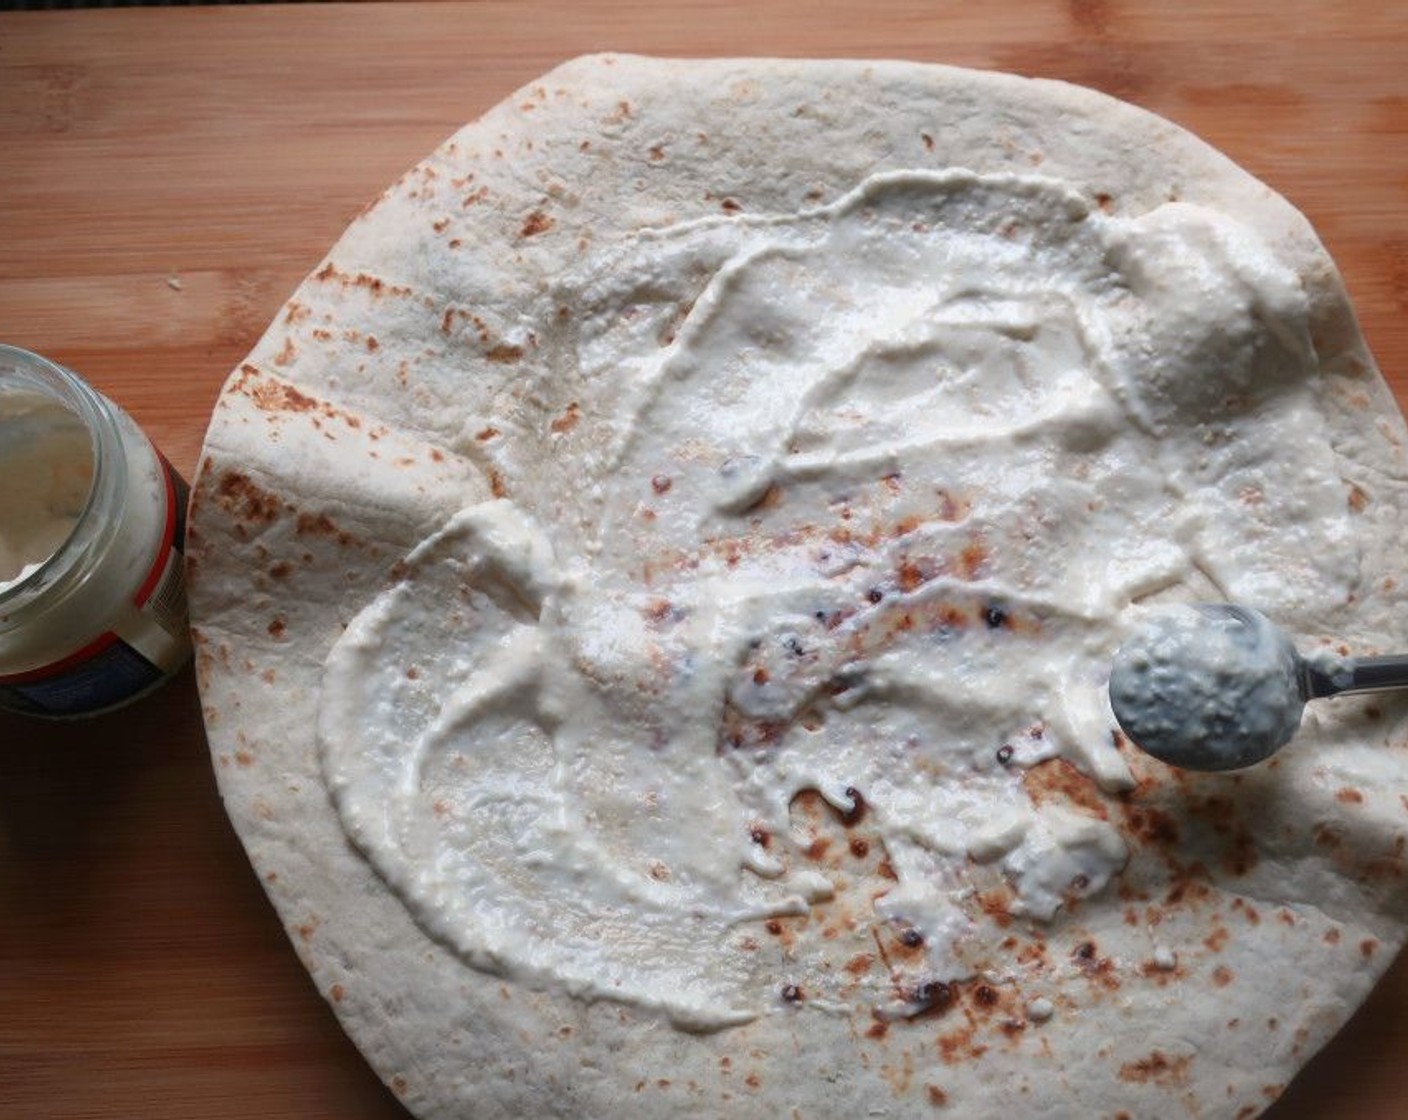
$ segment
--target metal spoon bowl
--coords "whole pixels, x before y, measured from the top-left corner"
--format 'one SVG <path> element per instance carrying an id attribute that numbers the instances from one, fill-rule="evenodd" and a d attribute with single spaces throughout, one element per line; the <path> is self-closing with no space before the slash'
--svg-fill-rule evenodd
<path id="1" fill-rule="evenodd" d="M 1260 612 L 1236 604 L 1203 604 L 1154 618 L 1141 632 L 1122 645 L 1113 662 L 1109 685 L 1110 703 L 1121 729 L 1139 748 L 1170 765 L 1192 770 L 1219 771 L 1243 768 L 1267 759 L 1295 736 L 1306 701 L 1341 694 L 1408 687 L 1408 654 L 1344 659 L 1328 655 L 1300 656 L 1289 637 Z"/>

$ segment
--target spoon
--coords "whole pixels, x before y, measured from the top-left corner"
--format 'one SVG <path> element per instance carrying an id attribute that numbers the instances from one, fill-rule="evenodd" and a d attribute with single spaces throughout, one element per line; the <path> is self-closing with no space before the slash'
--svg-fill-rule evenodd
<path id="1" fill-rule="evenodd" d="M 1192 770 L 1219 771 L 1243 768 L 1265 760 L 1291 740 L 1299 726 L 1305 701 L 1339 694 L 1408 687 L 1408 654 L 1343 659 L 1326 653 L 1302 657 L 1284 632 L 1257 610 L 1233 604 L 1201 604 L 1157 617 L 1118 650 L 1111 669 L 1108 694 L 1120 728 L 1140 749 L 1170 765 Z"/>

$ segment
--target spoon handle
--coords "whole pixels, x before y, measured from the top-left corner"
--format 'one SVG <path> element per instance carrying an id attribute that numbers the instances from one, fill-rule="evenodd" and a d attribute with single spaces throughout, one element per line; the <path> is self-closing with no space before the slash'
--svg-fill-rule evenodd
<path id="1" fill-rule="evenodd" d="M 1337 662 L 1329 672 L 1310 662 L 1302 662 L 1302 684 L 1306 700 L 1346 693 L 1376 691 L 1408 687 L 1408 653 L 1347 659 Z"/>

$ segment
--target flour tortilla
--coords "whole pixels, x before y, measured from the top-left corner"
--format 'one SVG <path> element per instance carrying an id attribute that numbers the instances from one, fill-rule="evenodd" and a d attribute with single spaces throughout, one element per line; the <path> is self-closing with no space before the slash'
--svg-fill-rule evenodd
<path id="1" fill-rule="evenodd" d="M 1189 134 L 1136 108 L 1067 84 L 903 63 L 656 60 L 605 55 L 573 61 L 533 83 L 451 138 L 366 210 L 295 294 L 225 387 L 210 425 L 190 512 L 191 605 L 208 737 L 227 810 L 304 963 L 357 1046 L 413 1113 L 423 1117 L 928 1114 L 946 1107 L 973 1116 L 1251 1116 L 1265 1107 L 1361 1002 L 1402 942 L 1408 739 L 1401 702 L 1346 703 L 1322 718 L 1323 750 L 1236 776 L 1185 777 L 1133 760 L 1140 784 L 1125 798 L 1106 798 L 1080 773 L 1063 773 L 1048 794 L 1077 806 L 1095 796 L 1126 835 L 1132 858 L 1115 885 L 1054 919 L 1019 979 L 1038 977 L 1055 1013 L 1043 1023 L 1010 975 L 955 983 L 936 1012 L 893 1024 L 854 1014 L 769 1015 L 727 1030 L 691 1033 L 621 1002 L 588 1002 L 474 969 L 426 934 L 344 834 L 322 778 L 314 732 L 324 659 L 352 618 L 402 574 L 405 555 L 461 508 L 505 493 L 531 508 L 551 425 L 573 397 L 539 299 L 554 276 L 633 231 L 727 213 L 788 213 L 840 196 L 877 171 L 917 169 L 1033 172 L 1063 179 L 1116 213 L 1137 215 L 1175 198 L 1223 210 L 1249 225 L 1303 280 L 1323 376 L 1317 390 L 1353 512 L 1361 568 L 1354 602 L 1310 621 L 1366 650 L 1402 647 L 1408 637 L 1394 611 L 1392 563 L 1406 552 L 1404 425 L 1361 340 L 1335 269 L 1303 218 L 1286 202 Z M 816 804 L 800 808 L 819 836 L 864 839 L 865 829 Z M 873 867 L 860 886 L 887 886 Z M 1154 945 L 1179 946 L 1173 965 Z"/>

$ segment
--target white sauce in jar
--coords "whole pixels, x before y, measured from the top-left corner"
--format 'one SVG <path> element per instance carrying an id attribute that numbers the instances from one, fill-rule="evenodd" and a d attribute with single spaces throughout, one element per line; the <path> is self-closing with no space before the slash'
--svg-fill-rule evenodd
<path id="1" fill-rule="evenodd" d="M 0 685 L 0 706 L 33 715 L 56 717 L 92 715 L 127 702 L 160 685 L 185 663 L 190 653 L 181 554 L 186 487 L 130 417 L 67 370 L 25 350 L 0 345 Z"/>
<path id="2" fill-rule="evenodd" d="M 93 480 L 92 440 L 85 424 L 70 410 L 49 396 L 20 390 L 0 393 L 0 500 L 0 592 L 20 582 L 34 572 L 66 541 L 83 511 Z"/>

